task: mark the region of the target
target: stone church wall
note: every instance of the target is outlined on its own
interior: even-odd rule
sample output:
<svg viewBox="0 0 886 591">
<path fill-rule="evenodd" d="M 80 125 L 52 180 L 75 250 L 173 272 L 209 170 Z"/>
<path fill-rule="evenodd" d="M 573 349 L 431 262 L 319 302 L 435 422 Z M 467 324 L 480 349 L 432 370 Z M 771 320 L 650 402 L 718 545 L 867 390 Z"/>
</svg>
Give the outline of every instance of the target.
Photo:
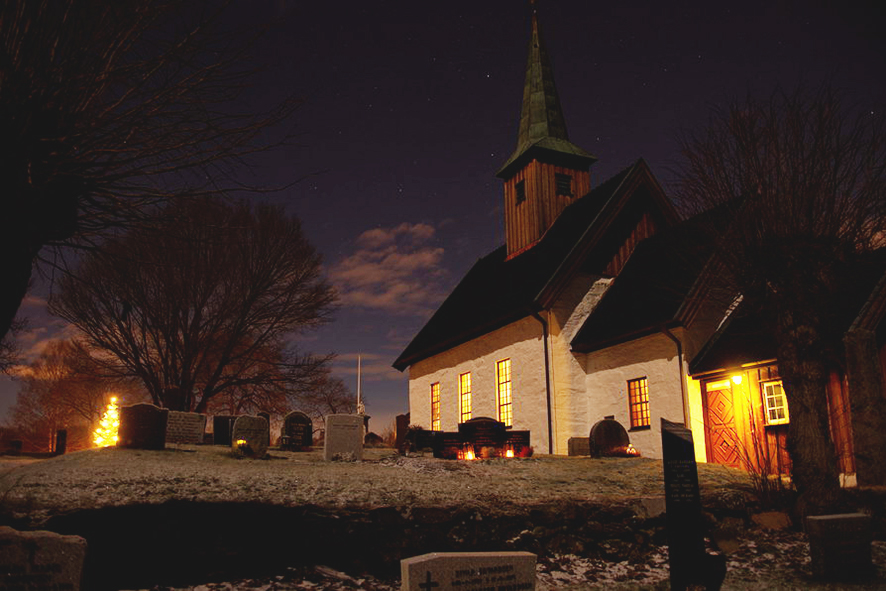
<svg viewBox="0 0 886 591">
<path fill-rule="evenodd" d="M 533 317 L 527 317 L 509 325 L 412 365 L 409 370 L 409 406 L 412 424 L 429 429 L 431 425 L 430 391 L 433 383 L 440 382 L 441 410 L 441 428 L 445 431 L 456 431 L 459 420 L 458 380 L 461 374 L 471 371 L 472 391 L 472 417 L 487 416 L 498 420 L 496 386 L 496 363 L 504 359 L 511 359 L 513 430 L 530 430 L 530 443 L 537 453 L 548 453 L 548 445 L 544 353 L 541 324 Z"/>
</svg>

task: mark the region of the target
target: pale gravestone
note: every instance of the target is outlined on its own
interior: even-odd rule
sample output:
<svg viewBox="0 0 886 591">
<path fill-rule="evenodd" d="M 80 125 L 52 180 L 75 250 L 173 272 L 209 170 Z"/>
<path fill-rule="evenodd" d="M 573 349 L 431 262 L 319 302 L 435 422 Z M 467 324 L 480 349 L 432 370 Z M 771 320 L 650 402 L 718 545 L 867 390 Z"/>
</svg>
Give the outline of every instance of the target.
<svg viewBox="0 0 886 591">
<path fill-rule="evenodd" d="M 725 577 L 726 571 L 725 557 L 709 555 L 705 552 L 703 522 L 695 454 L 691 431 L 682 424 L 661 419 L 661 425 L 666 513 L 671 589 L 682 590 L 694 585 L 704 585 L 706 589 L 719 589 Z"/>
<path fill-rule="evenodd" d="M 119 411 L 119 423 L 117 446 L 124 448 L 156 450 L 163 450 L 165 446 L 167 424 L 169 411 L 150 404 L 142 403 L 129 406 L 121 407 Z"/>
<path fill-rule="evenodd" d="M 234 453 L 239 456 L 260 459 L 267 455 L 269 436 L 269 426 L 267 421 L 261 417 L 244 415 L 238 417 L 234 423 L 231 436 L 231 448 Z"/>
<path fill-rule="evenodd" d="M 280 447 L 285 450 L 292 451 L 305 451 L 310 450 L 313 442 L 313 421 L 308 415 L 300 411 L 292 411 L 284 417 L 281 433 Z"/>
<path fill-rule="evenodd" d="M 203 444 L 206 419 L 205 415 L 197 413 L 174 411 L 169 411 L 166 439 L 167 443 L 190 444 Z"/>
<path fill-rule="evenodd" d="M 87 548 L 87 541 L 78 536 L 68 536 L 46 531 L 20 532 L 6 526 L 0 526 L 0 589 L 36 591 L 80 591 L 83 566 Z"/>
<path fill-rule="evenodd" d="M 362 461 L 363 447 L 363 433 L 364 423 L 362 415 L 340 414 L 332 414 L 325 417 L 324 459 L 328 461 Z"/>
<path fill-rule="evenodd" d="M 504 589 L 511 591 L 534 590 L 536 583 L 536 555 L 528 552 L 446 552 L 426 554 L 401 560 L 401 591 L 440 591 L 456 589 L 460 591 L 478 591 L 492 589 Z"/>
<path fill-rule="evenodd" d="M 870 576 L 874 573 L 871 550 L 872 536 L 871 516 L 857 513 L 814 516 L 806 517 L 806 529 L 809 543 L 812 570 L 815 577 L 839 580 L 852 580 L 863 579 Z"/>
</svg>

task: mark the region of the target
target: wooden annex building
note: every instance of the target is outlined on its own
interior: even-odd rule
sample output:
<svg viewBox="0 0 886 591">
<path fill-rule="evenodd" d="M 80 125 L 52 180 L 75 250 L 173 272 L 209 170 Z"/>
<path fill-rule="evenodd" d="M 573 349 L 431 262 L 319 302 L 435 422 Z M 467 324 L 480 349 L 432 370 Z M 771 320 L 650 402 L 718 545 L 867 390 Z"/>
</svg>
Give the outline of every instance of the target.
<svg viewBox="0 0 886 591">
<path fill-rule="evenodd" d="M 661 457 L 660 418 L 681 422 L 693 430 L 697 460 L 786 473 L 790 468 L 785 448 L 789 396 L 779 377 L 766 311 L 718 286 L 717 267 L 701 227 L 728 222 L 715 210 L 682 222 L 647 164 L 641 158 L 609 179 L 595 183 L 589 170 L 597 158 L 570 142 L 550 66 L 534 13 L 517 146 L 497 174 L 503 180 L 505 244 L 478 261 L 394 362 L 395 369 L 409 371 L 409 407 L 412 424 L 434 431 L 453 431 L 472 418 L 489 416 L 529 435 L 536 453 L 568 454 L 570 438 L 587 437 L 593 424 L 611 415 L 629 431 L 632 444 L 646 457 Z M 854 441 L 864 413 L 855 412 L 853 390 L 867 393 L 864 399 L 884 401 L 886 287 L 886 257 L 881 251 L 856 270 L 858 279 L 838 312 L 846 330 L 846 354 L 835 360 L 828 394 L 831 430 L 845 484 L 863 481 L 873 458 Z"/>
</svg>

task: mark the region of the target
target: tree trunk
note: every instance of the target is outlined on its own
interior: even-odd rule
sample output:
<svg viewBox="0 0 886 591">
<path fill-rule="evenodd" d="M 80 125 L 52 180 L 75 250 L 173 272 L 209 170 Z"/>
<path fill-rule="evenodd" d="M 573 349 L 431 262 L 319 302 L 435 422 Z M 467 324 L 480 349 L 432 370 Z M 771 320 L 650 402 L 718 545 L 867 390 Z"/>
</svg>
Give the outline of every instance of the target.
<svg viewBox="0 0 886 591">
<path fill-rule="evenodd" d="M 16 244 L 14 239 L 0 239 L 0 250 L 2 250 L 2 269 L 0 269 L 0 276 L 3 286 L 0 290 L 0 338 L 4 337 L 9 331 L 28 289 L 31 277 L 33 262 L 33 255 L 25 245 Z M 16 237 L 16 232 L 6 233 L 6 237 Z"/>
</svg>

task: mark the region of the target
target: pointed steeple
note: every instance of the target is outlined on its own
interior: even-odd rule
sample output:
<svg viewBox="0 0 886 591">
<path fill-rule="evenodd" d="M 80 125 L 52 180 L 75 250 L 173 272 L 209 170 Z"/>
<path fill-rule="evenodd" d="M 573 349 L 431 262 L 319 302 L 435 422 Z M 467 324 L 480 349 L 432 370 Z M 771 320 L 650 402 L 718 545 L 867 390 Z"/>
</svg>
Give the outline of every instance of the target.
<svg viewBox="0 0 886 591">
<path fill-rule="evenodd" d="M 524 88 L 517 146 L 516 150 L 498 172 L 497 176 L 504 178 L 511 176 L 514 171 L 536 156 L 546 156 L 568 165 L 586 168 L 595 161 L 595 157 L 569 141 L 565 121 L 554 81 L 552 68 L 539 31 L 537 10 L 533 1 L 530 46 Z"/>
</svg>

